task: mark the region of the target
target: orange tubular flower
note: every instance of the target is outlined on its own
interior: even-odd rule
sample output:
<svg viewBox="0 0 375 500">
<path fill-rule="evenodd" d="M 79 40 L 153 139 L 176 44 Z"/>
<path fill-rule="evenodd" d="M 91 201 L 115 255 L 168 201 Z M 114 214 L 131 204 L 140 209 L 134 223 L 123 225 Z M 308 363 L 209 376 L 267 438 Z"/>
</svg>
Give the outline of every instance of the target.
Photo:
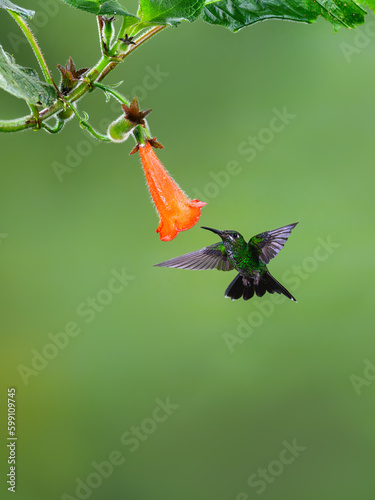
<svg viewBox="0 0 375 500">
<path fill-rule="evenodd" d="M 160 222 L 156 231 L 160 234 L 161 241 L 169 241 L 175 238 L 180 231 L 188 230 L 198 222 L 201 212 L 201 208 L 207 204 L 196 199 L 190 200 L 170 176 L 161 163 L 148 140 L 145 145 L 139 145 L 139 152 L 151 195 L 160 217 Z"/>
</svg>

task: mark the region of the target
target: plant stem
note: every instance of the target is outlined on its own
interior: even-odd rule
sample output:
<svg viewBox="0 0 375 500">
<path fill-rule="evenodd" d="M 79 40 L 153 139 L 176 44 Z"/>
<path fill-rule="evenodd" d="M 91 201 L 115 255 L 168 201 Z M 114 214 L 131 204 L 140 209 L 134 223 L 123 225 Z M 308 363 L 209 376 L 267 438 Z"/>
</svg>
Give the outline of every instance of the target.
<svg viewBox="0 0 375 500">
<path fill-rule="evenodd" d="M 91 89 L 91 85 L 88 81 L 95 81 L 106 66 L 110 63 L 110 59 L 105 56 L 103 56 L 94 68 L 90 70 L 86 77 L 87 81 L 83 81 L 77 85 L 67 97 L 66 102 L 72 103 L 79 99 L 87 92 Z M 13 132 L 35 127 L 36 122 L 33 116 L 25 116 L 17 119 L 0 121 L 0 132 Z M 66 107 L 66 103 L 62 100 L 58 99 L 50 108 L 43 109 L 39 114 L 39 121 L 43 121 L 52 116 L 57 112 Z"/>
<path fill-rule="evenodd" d="M 113 60 L 109 66 L 105 70 L 101 76 L 100 80 L 104 78 L 109 72 L 113 70 L 115 66 L 117 66 L 118 62 L 122 61 L 135 50 L 141 45 L 151 38 L 153 36 L 168 26 L 157 26 L 152 28 L 143 35 L 138 39 L 136 40 L 136 44 L 129 46 L 128 50 L 118 56 L 119 61 Z M 113 52 L 117 50 L 122 42 L 118 41 L 114 47 Z"/>
<path fill-rule="evenodd" d="M 41 126 L 40 122 L 39 121 L 39 112 L 38 108 L 34 104 L 28 103 L 28 105 L 34 117 L 36 122 L 36 126 L 35 130 L 39 130 Z"/>
<path fill-rule="evenodd" d="M 106 93 L 110 94 L 120 102 L 126 105 L 126 106 L 130 106 L 130 104 L 128 100 L 121 94 L 115 90 L 109 87 L 97 82 L 93 82 L 92 85 L 95 87 L 99 88 L 105 92 Z"/>
<path fill-rule="evenodd" d="M 144 130 L 142 126 L 140 125 L 138 125 L 132 132 L 136 142 L 139 145 L 145 145 L 147 138 Z"/>
<path fill-rule="evenodd" d="M 101 134 L 94 129 L 88 122 L 86 119 L 82 118 L 77 110 L 73 105 L 68 102 L 67 103 L 70 108 L 74 113 L 77 118 L 82 129 L 86 130 L 94 137 L 99 140 L 106 142 L 110 141 L 111 139 L 106 135 Z M 86 116 L 88 117 L 87 113 Z"/>
<path fill-rule="evenodd" d="M 47 123 L 43 123 L 42 122 L 41 127 L 49 133 L 52 134 L 58 133 L 63 127 L 65 122 L 64 121 L 64 120 L 59 119 L 61 120 L 57 120 L 55 127 L 53 127 L 49 126 Z"/>
<path fill-rule="evenodd" d="M 67 102 L 72 103 L 78 100 L 92 88 L 94 82 L 100 82 L 121 62 L 137 48 L 148 40 L 167 26 L 158 26 L 152 28 L 143 35 L 136 41 L 136 45 L 131 46 L 124 52 L 115 58 L 103 55 L 96 65 L 89 71 L 84 80 L 77 84 L 77 85 L 65 99 Z M 13 132 L 35 127 L 37 123 L 33 116 L 25 116 L 11 120 L 0 120 L 0 132 Z M 63 100 L 59 99 L 49 108 L 42 109 L 39 114 L 39 123 L 52 116 L 66 105 Z M 44 62 L 44 58 L 39 49 L 39 52 Z M 121 42 L 117 42 L 118 47 Z M 47 65 L 45 67 L 49 73 Z"/>
<path fill-rule="evenodd" d="M 167 26 L 163 25 L 165 26 L 155 26 L 145 33 L 138 39 L 136 41 L 136 45 L 134 45 L 130 46 L 128 51 L 123 55 L 122 60 L 126 57 L 137 48 L 148 40 L 153 36 L 159 32 L 167 27 Z"/>
<path fill-rule="evenodd" d="M 45 78 L 46 82 L 56 87 L 53 80 L 52 76 L 45 59 L 43 54 L 31 30 L 24 19 L 20 15 L 15 12 L 9 11 L 9 12 L 15 20 L 21 29 L 24 33 L 30 44 L 37 59 Z"/>
</svg>

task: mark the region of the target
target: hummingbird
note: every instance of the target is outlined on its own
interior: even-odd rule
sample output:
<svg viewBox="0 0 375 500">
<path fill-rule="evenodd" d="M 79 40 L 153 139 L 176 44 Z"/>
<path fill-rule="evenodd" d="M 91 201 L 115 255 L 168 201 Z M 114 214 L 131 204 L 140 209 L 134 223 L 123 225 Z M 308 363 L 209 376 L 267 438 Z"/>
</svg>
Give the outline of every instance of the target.
<svg viewBox="0 0 375 500">
<path fill-rule="evenodd" d="M 220 236 L 222 241 L 193 252 L 177 257 L 155 265 L 157 267 L 166 267 L 196 270 L 218 269 L 224 271 L 230 271 L 234 269 L 239 272 L 235 279 L 230 283 L 225 292 L 225 296 L 235 300 L 242 298 L 247 301 L 255 295 L 262 297 L 266 292 L 282 294 L 292 300 L 297 302 L 293 295 L 271 275 L 267 267 L 268 262 L 277 255 L 285 244 L 293 229 L 299 223 L 295 223 L 255 235 L 247 242 L 241 234 L 236 231 L 228 230 L 222 231 L 207 227 L 201 227 Z"/>
</svg>

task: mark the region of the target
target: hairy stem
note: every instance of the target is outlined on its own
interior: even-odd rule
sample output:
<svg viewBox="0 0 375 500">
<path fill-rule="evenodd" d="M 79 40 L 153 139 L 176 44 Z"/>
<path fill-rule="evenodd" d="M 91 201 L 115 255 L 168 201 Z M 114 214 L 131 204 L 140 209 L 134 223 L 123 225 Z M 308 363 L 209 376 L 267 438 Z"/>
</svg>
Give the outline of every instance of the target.
<svg viewBox="0 0 375 500">
<path fill-rule="evenodd" d="M 77 118 L 82 129 L 87 130 L 91 135 L 97 139 L 105 142 L 111 140 L 109 137 L 98 132 L 90 125 L 86 119 L 87 114 L 85 117 L 86 118 L 82 118 L 75 107 L 71 103 L 67 102 L 68 105 L 73 112 Z"/>
<path fill-rule="evenodd" d="M 76 86 L 65 99 L 67 102 L 72 103 L 78 100 L 89 91 L 93 89 L 93 83 L 102 81 L 114 68 L 136 49 L 167 26 L 157 26 L 152 28 L 145 33 L 137 40 L 135 45 L 131 45 L 126 51 L 121 53 L 116 57 L 110 57 L 104 54 L 96 65 L 88 72 L 83 81 L 79 82 Z M 33 116 L 25 116 L 20 118 L 11 120 L 0 120 L 0 132 L 13 132 L 35 127 L 38 124 Z M 46 108 L 40 111 L 39 116 L 39 123 L 49 118 L 65 107 L 66 105 L 62 99 L 58 99 L 50 108 Z M 117 42 L 116 46 L 120 47 L 121 42 Z M 44 61 L 44 56 L 40 53 Z"/>
<path fill-rule="evenodd" d="M 24 19 L 20 15 L 15 12 L 9 11 L 10 14 L 15 20 L 25 35 L 29 42 L 37 59 L 45 78 L 46 82 L 50 84 L 55 86 L 52 76 L 45 59 L 36 39 L 33 34 L 31 30 Z"/>
<path fill-rule="evenodd" d="M 51 134 L 54 134 L 60 132 L 60 131 L 63 127 L 65 122 L 62 120 L 57 120 L 57 121 L 54 127 L 49 126 L 47 123 L 42 123 L 41 126 L 44 130 Z"/>
<path fill-rule="evenodd" d="M 91 84 L 95 87 L 99 88 L 105 92 L 106 94 L 110 94 L 111 95 L 116 99 L 123 104 L 127 105 L 125 106 L 130 106 L 130 104 L 128 100 L 120 93 L 113 89 L 109 87 L 97 82 L 94 82 Z"/>
<path fill-rule="evenodd" d="M 167 26 L 157 26 L 152 28 L 144 34 L 138 39 L 136 40 L 136 44 L 129 46 L 128 50 L 119 55 L 116 59 L 111 62 L 105 70 L 101 76 L 100 80 L 102 80 L 108 73 L 112 71 L 117 64 L 122 61 L 135 50 L 153 36 L 159 32 Z M 119 47 L 122 41 L 118 41 L 113 50 L 115 53 Z"/>
<path fill-rule="evenodd" d="M 36 121 L 36 129 L 37 131 L 40 127 L 39 118 L 39 112 L 38 108 L 34 104 L 28 103 L 28 105 Z"/>
</svg>

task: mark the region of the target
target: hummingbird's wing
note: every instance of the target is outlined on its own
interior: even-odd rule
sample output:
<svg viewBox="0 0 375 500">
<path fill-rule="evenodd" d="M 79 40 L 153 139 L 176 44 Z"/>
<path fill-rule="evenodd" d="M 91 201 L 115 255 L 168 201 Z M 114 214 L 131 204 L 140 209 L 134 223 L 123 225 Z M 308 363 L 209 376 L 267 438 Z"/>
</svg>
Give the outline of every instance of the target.
<svg viewBox="0 0 375 500">
<path fill-rule="evenodd" d="M 248 244 L 254 246 L 260 251 L 260 259 L 266 264 L 279 253 L 281 249 L 282 249 L 291 233 L 291 232 L 298 223 L 294 223 L 277 229 L 259 234 L 251 238 Z"/>
<path fill-rule="evenodd" d="M 217 270 L 228 271 L 234 269 L 227 256 L 223 243 L 220 242 L 190 253 L 169 260 L 155 265 L 157 267 L 167 267 L 185 269 L 196 270 L 219 269 Z"/>
</svg>

